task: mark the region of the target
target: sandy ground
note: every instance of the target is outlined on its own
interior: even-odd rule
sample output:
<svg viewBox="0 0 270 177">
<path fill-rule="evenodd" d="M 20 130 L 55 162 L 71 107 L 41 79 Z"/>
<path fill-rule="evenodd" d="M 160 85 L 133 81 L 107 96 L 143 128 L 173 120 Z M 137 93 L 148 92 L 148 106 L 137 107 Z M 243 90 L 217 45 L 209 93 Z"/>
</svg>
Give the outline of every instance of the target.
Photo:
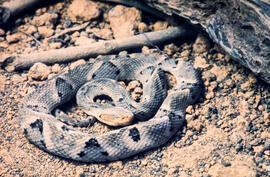
<svg viewBox="0 0 270 177">
<path fill-rule="evenodd" d="M 21 131 L 18 121 L 18 107 L 26 94 L 34 90 L 36 86 L 41 84 L 48 78 L 52 77 L 69 65 L 73 65 L 90 60 L 87 58 L 76 63 L 62 64 L 56 64 L 52 66 L 44 66 L 22 71 L 14 71 L 12 67 L 0 69 L 0 176 L 134 176 L 180 176 L 225 177 L 229 176 L 240 177 L 270 176 L 270 170 L 270 127 L 270 87 L 254 75 L 247 69 L 235 62 L 205 36 L 200 34 L 187 41 L 180 40 L 175 43 L 159 46 L 161 51 L 154 47 L 144 47 L 139 51 L 166 54 L 178 60 L 190 61 L 201 72 L 204 85 L 204 90 L 198 102 L 187 108 L 186 123 L 170 141 L 163 146 L 121 161 L 97 164 L 88 164 L 71 161 L 51 155 L 30 144 Z M 171 25 L 170 21 L 165 21 L 144 13 L 134 8 L 91 2 L 84 0 L 80 2 L 76 1 L 66 1 L 36 10 L 34 14 L 24 17 L 17 21 L 14 29 L 6 31 L 0 30 L 0 54 L 13 54 L 28 53 L 84 44 L 114 38 L 121 38 L 148 31 L 155 31 L 166 28 Z M 86 22 L 90 22 L 89 26 L 79 31 L 73 31 L 55 39 L 47 40 L 52 36 L 64 30 Z M 92 127 L 83 130 L 90 132 L 103 132 L 109 130 L 106 126 L 97 123 Z M 80 113 L 70 113 L 76 116 L 86 116 Z M 71 112 L 77 108 L 70 108 Z M 83 10 L 84 7 L 91 10 Z"/>
</svg>

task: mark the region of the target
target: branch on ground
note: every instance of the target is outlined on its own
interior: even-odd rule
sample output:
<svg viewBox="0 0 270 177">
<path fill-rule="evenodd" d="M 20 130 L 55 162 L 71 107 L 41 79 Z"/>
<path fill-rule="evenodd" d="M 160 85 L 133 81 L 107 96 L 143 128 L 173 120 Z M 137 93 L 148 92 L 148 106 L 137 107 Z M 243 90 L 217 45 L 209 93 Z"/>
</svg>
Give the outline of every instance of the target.
<svg viewBox="0 0 270 177">
<path fill-rule="evenodd" d="M 57 49 L 50 50 L 36 53 L 24 54 L 16 56 L 13 55 L 0 59 L 0 65 L 2 68 L 5 67 L 13 68 L 15 70 L 26 69 L 30 67 L 35 63 L 40 62 L 47 64 L 60 63 L 74 61 L 78 59 L 94 57 L 101 55 L 116 53 L 124 50 L 128 50 L 138 48 L 145 46 L 151 46 L 174 40 L 178 38 L 194 35 L 194 33 L 188 26 L 184 25 L 183 26 L 171 27 L 167 29 L 159 31 L 145 33 L 126 38 L 120 39 L 110 40 L 93 43 L 85 46 L 80 46 Z"/>
</svg>

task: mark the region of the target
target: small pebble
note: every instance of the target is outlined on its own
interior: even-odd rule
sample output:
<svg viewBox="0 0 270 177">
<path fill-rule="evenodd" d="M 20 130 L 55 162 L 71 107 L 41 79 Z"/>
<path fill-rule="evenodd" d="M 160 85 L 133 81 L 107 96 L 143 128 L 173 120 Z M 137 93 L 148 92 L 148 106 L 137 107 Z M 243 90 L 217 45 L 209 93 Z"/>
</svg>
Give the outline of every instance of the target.
<svg viewBox="0 0 270 177">
<path fill-rule="evenodd" d="M 242 144 L 237 144 L 236 147 L 236 152 L 238 152 L 242 150 L 243 148 Z"/>
<path fill-rule="evenodd" d="M 85 46 L 96 42 L 94 39 L 86 37 L 87 36 L 82 36 L 80 37 L 75 40 L 75 45 L 80 46 Z"/>
<path fill-rule="evenodd" d="M 130 82 L 129 81 L 127 88 L 125 88 L 129 91 L 130 91 L 134 90 L 136 87 L 140 87 L 141 85 L 139 81 L 135 80 Z"/>
<path fill-rule="evenodd" d="M 35 26 L 31 25 L 30 25 L 27 30 L 26 33 L 29 34 L 33 34 L 37 32 L 37 28 Z"/>
<path fill-rule="evenodd" d="M 30 69 L 28 73 L 28 76 L 33 79 L 38 80 L 43 80 L 47 79 L 48 75 L 52 72 L 51 71 L 50 67 L 49 67 L 46 65 L 42 63 L 35 63 Z"/>
<path fill-rule="evenodd" d="M 58 49 L 62 47 L 62 43 L 60 42 L 56 42 L 54 43 L 50 43 L 49 45 L 50 49 Z"/>
<path fill-rule="evenodd" d="M 83 59 L 79 59 L 81 60 L 78 60 L 70 64 L 70 69 L 73 69 L 77 66 L 81 64 L 85 64 L 87 62 Z"/>
<path fill-rule="evenodd" d="M 21 34 L 19 33 L 14 33 L 16 34 L 8 35 L 7 34 L 6 39 L 8 43 L 13 43 L 18 42 L 21 38 Z"/>
<path fill-rule="evenodd" d="M 4 30 L 0 28 L 0 36 L 4 36 L 5 35 L 5 31 Z"/>
<path fill-rule="evenodd" d="M 53 73 L 57 73 L 61 71 L 61 68 L 59 64 L 54 64 L 51 68 L 51 69 Z"/>
<path fill-rule="evenodd" d="M 54 34 L 54 30 L 50 28 L 49 28 L 46 26 L 40 26 L 42 27 L 38 27 L 38 30 L 39 34 L 45 38 L 47 38 L 53 35 Z"/>
<path fill-rule="evenodd" d="M 142 94 L 143 93 L 143 89 L 141 87 L 137 87 L 134 89 L 134 93 L 137 94 Z"/>
<path fill-rule="evenodd" d="M 226 161 L 222 160 L 221 163 L 224 167 L 228 167 L 231 166 L 231 163 L 230 163 Z"/>
<path fill-rule="evenodd" d="M 71 27 L 72 23 L 71 20 L 66 20 L 63 25 L 63 29 L 64 27 L 65 29 Z"/>
<path fill-rule="evenodd" d="M 158 21 L 153 25 L 154 31 L 158 31 L 166 29 L 168 26 L 169 25 L 167 21 Z"/>
<path fill-rule="evenodd" d="M 113 36 L 117 39 L 123 38 L 127 37 L 132 36 L 135 34 L 135 30 L 140 22 L 141 22 L 142 17 L 140 11 L 137 9 L 133 7 L 126 7 L 121 5 L 117 5 L 110 10 L 108 14 L 108 20 L 112 29 L 113 33 Z"/>
<path fill-rule="evenodd" d="M 199 34 L 194 44 L 193 45 L 193 51 L 196 53 L 202 53 L 208 51 L 210 48 L 210 43 L 208 39 L 204 36 L 200 34 Z"/>
<path fill-rule="evenodd" d="M 96 2 L 84 0 L 74 0 L 69 6 L 67 11 L 68 13 L 68 15 L 73 22 L 82 21 L 89 21 L 95 19 L 99 17 L 101 13 L 101 11 Z"/>
</svg>

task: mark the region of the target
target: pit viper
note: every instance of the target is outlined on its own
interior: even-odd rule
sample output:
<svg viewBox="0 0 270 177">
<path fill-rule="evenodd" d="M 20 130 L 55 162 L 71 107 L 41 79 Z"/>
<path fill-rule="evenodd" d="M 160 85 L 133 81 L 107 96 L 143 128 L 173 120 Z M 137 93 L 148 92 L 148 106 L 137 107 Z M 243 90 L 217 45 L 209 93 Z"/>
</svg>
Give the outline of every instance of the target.
<svg viewBox="0 0 270 177">
<path fill-rule="evenodd" d="M 185 110 L 187 106 L 194 103 L 199 97 L 202 87 L 200 76 L 199 72 L 194 69 L 192 65 L 187 62 L 160 55 L 136 53 L 137 54 L 98 57 L 95 61 L 79 65 L 74 68 L 61 73 L 50 79 L 30 93 L 25 96 L 19 110 L 19 122 L 23 132 L 29 141 L 45 151 L 57 156 L 78 161 L 87 162 L 96 162 L 113 161 L 126 158 L 152 148 L 160 146 L 169 140 L 183 125 L 185 114 Z M 103 134 L 90 134 L 83 132 L 76 128 L 58 120 L 52 112 L 57 108 L 75 97 L 77 97 L 78 105 L 102 121 L 102 119 L 110 117 L 129 119 L 123 123 L 127 125 Z M 142 84 L 143 92 L 140 102 L 135 102 L 127 92 L 121 86 L 117 81 L 122 81 L 125 80 L 137 80 Z M 168 82 L 165 76 L 167 74 L 172 75 L 176 81 L 172 88 L 168 91 Z M 104 105 L 96 102 L 96 98 L 103 96 L 109 99 L 109 104 Z"/>
</svg>

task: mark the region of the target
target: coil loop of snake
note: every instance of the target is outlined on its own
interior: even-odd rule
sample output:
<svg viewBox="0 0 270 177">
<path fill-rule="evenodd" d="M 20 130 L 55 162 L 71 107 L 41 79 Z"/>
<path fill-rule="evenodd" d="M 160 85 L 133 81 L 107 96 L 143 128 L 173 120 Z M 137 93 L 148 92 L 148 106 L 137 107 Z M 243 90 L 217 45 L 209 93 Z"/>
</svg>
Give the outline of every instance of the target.
<svg viewBox="0 0 270 177">
<path fill-rule="evenodd" d="M 169 140 L 179 129 L 183 124 L 185 114 L 185 110 L 187 106 L 194 103 L 200 95 L 201 85 L 199 74 L 189 63 L 160 55 L 138 53 L 129 55 L 113 57 L 105 56 L 88 63 L 80 65 L 72 69 L 62 73 L 47 81 L 41 86 L 31 93 L 26 96 L 19 110 L 19 119 L 20 125 L 24 133 L 28 140 L 40 148 L 52 154 L 65 158 L 85 162 L 96 162 L 111 161 L 126 158 L 152 148 L 160 146 Z M 51 113 L 59 106 L 62 105 L 72 99 L 76 94 L 78 105 L 84 109 L 89 114 L 106 123 L 110 123 L 109 118 L 114 118 L 120 121 L 122 125 L 128 125 L 101 135 L 89 134 L 83 132 L 61 121 Z M 117 81 L 121 80 L 139 80 L 143 86 L 143 94 L 140 102 L 134 101 L 122 86 Z M 174 76 L 176 80 L 174 87 L 167 94 L 167 82 L 164 76 L 166 72 Z M 99 95 L 105 95 L 112 100 L 109 104 L 103 105 L 94 101 Z M 133 119 L 139 120 L 138 124 L 130 125 Z M 113 120 L 111 125 L 118 125 Z"/>
</svg>

